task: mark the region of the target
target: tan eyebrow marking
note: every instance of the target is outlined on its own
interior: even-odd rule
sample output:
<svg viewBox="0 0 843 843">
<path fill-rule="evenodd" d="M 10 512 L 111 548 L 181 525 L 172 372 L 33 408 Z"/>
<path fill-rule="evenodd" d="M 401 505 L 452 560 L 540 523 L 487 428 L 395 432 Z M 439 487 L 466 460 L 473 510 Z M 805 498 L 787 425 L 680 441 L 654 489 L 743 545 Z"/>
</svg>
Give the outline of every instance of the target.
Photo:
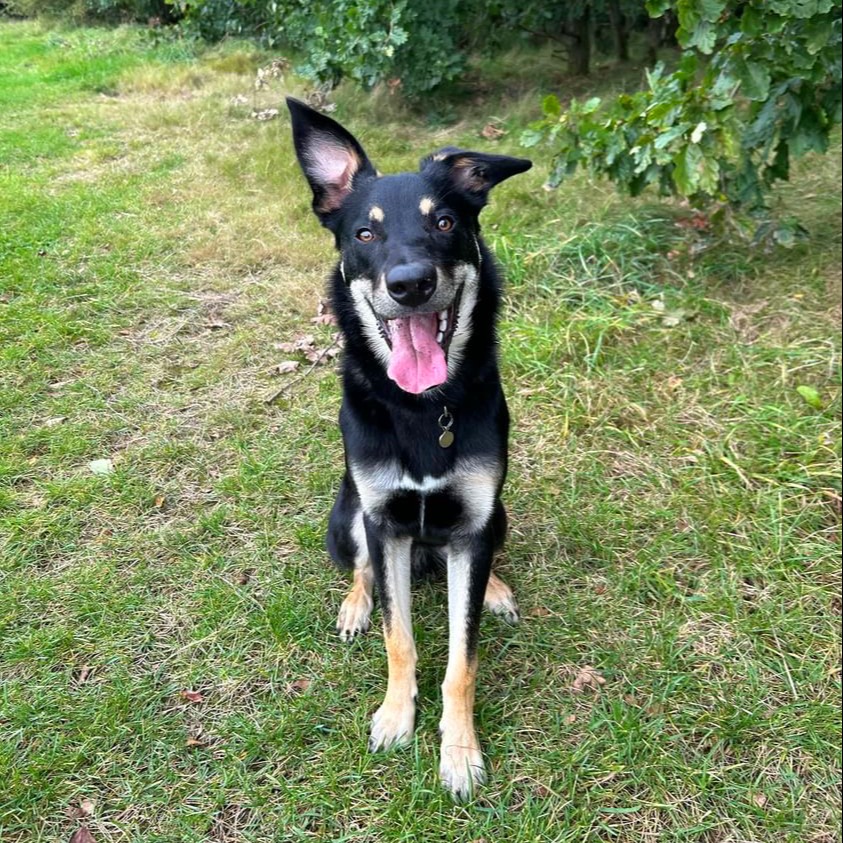
<svg viewBox="0 0 843 843">
<path fill-rule="evenodd" d="M 427 215 L 431 213 L 433 209 L 435 204 L 433 199 L 429 197 L 423 197 L 420 202 L 419 207 L 422 214 Z"/>
<path fill-rule="evenodd" d="M 378 206 L 373 206 L 369 212 L 369 219 L 373 221 L 383 222 L 384 218 L 384 212 L 382 208 Z"/>
</svg>

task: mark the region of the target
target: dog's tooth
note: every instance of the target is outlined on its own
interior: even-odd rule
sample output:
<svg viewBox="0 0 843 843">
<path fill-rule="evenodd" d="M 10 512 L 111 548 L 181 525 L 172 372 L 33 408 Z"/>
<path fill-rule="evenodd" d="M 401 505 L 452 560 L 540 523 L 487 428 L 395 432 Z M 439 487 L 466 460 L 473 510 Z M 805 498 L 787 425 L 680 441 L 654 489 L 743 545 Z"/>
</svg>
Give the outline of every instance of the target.
<svg viewBox="0 0 843 843">
<path fill-rule="evenodd" d="M 447 324 L 447 319 L 441 318 L 440 317 L 438 325 L 439 329 L 443 332 L 446 331 L 448 323 Z"/>
<path fill-rule="evenodd" d="M 447 309 L 444 309 L 438 313 L 438 317 L 440 321 L 444 319 L 447 319 L 448 311 Z"/>
<path fill-rule="evenodd" d="M 437 332 L 436 339 L 438 343 L 442 342 L 444 338 L 444 332 L 440 330 L 441 331 Z"/>
</svg>

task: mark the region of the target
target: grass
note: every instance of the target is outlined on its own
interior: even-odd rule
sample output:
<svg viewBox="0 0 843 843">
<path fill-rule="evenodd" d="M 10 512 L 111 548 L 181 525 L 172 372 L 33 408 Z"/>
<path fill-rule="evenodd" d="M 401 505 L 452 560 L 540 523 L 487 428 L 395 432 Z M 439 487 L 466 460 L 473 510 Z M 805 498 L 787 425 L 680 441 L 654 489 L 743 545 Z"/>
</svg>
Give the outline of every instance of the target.
<svg viewBox="0 0 843 843">
<path fill-rule="evenodd" d="M 321 538 L 341 466 L 337 380 L 330 366 L 317 367 L 273 406 L 263 400 L 283 383 L 276 344 L 311 332 L 319 348 L 331 341 L 331 327 L 312 323 L 332 255 L 293 162 L 285 119 L 252 121 L 251 108 L 276 105 L 282 91 L 303 92 L 295 80 L 254 94 L 253 69 L 269 57 L 235 43 L 204 52 L 128 29 L 52 31 L 7 21 L 0 28 L 0 841 L 7 843 L 66 840 L 80 824 L 79 805 L 95 802 L 87 821 L 96 840 L 183 843 L 206 841 L 655 841 L 831 843 L 840 839 L 840 140 L 829 155 L 806 160 L 775 200 L 809 228 L 809 240 L 786 254 L 724 244 L 682 227 L 683 209 L 617 198 L 610 186 L 579 177 L 554 194 L 541 191 L 542 168 L 500 187 L 483 228 L 510 278 L 502 330 L 504 374 L 514 420 L 507 498 L 514 530 L 499 568 L 518 594 L 525 619 L 514 629 L 483 619 L 478 721 L 491 781 L 473 803 L 455 807 L 436 782 L 438 693 L 447 652 L 442 584 L 422 585 L 416 595 L 420 709 L 416 741 L 407 752 L 372 756 L 364 751 L 369 717 L 384 693 L 385 659 L 379 634 L 344 648 L 332 633 L 345 582 L 327 563 Z M 528 114 L 538 96 L 521 74 L 510 93 L 466 104 L 456 124 L 419 121 L 387 98 L 337 91 L 338 116 L 358 132 L 383 170 L 413 166 L 422 153 L 445 143 L 517 152 L 515 125 L 497 145 L 478 137 L 487 119 Z M 572 683 L 586 664 L 599 669 L 607 684 L 575 696 Z M 819 410 L 802 400 L 799 385 L 819 391 Z M 95 475 L 88 463 L 111 458 L 113 473 Z"/>
</svg>

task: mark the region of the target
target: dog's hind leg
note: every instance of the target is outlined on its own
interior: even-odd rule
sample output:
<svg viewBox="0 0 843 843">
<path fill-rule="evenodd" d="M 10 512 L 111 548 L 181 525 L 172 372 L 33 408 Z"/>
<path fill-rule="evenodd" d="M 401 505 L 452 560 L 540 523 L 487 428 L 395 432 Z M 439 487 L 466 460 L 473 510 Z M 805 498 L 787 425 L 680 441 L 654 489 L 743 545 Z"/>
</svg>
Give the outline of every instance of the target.
<svg viewBox="0 0 843 843">
<path fill-rule="evenodd" d="M 508 623 L 515 624 L 519 622 L 519 613 L 518 606 L 511 588 L 492 571 L 485 592 L 484 605 L 491 613 L 500 617 Z"/>
<path fill-rule="evenodd" d="M 368 549 L 360 500 L 350 482 L 345 477 L 330 517 L 327 544 L 330 554 L 339 567 L 353 568 L 353 584 L 340 609 L 336 625 L 337 632 L 343 641 L 350 642 L 359 634 L 366 632 L 370 626 L 373 603 L 374 574 Z"/>
<path fill-rule="evenodd" d="M 510 587 L 493 572 L 489 576 L 484 598 L 484 605 L 491 613 L 500 617 L 509 623 L 514 624 L 519 621 L 519 613 L 517 603 Z M 507 531 L 507 517 L 505 509 L 501 501 L 496 499 L 491 524 L 492 538 L 495 552 L 502 548 Z"/>
</svg>

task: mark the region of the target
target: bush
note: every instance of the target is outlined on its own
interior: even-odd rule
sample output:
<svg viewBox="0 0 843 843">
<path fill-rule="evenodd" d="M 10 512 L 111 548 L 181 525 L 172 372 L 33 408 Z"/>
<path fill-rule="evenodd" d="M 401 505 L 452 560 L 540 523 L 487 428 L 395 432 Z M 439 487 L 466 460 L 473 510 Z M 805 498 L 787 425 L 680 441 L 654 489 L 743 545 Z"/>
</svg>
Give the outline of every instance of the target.
<svg viewBox="0 0 843 843">
<path fill-rule="evenodd" d="M 633 196 L 652 184 L 663 193 L 683 196 L 699 206 L 714 200 L 751 212 L 764 212 L 770 187 L 775 181 L 788 178 L 791 158 L 827 149 L 830 129 L 841 121 L 841 25 L 839 0 L 740 0 L 651 0 L 650 9 L 656 16 L 673 7 L 679 22 L 678 38 L 685 51 L 677 69 L 669 74 L 661 65 L 647 75 L 648 88 L 633 95 L 623 95 L 608 104 L 595 98 L 583 103 L 574 101 L 565 110 L 553 95 L 543 102 L 544 119 L 523 136 L 527 146 L 547 139 L 555 149 L 550 185 L 557 185 L 581 164 L 596 174 L 609 178 Z"/>
</svg>

